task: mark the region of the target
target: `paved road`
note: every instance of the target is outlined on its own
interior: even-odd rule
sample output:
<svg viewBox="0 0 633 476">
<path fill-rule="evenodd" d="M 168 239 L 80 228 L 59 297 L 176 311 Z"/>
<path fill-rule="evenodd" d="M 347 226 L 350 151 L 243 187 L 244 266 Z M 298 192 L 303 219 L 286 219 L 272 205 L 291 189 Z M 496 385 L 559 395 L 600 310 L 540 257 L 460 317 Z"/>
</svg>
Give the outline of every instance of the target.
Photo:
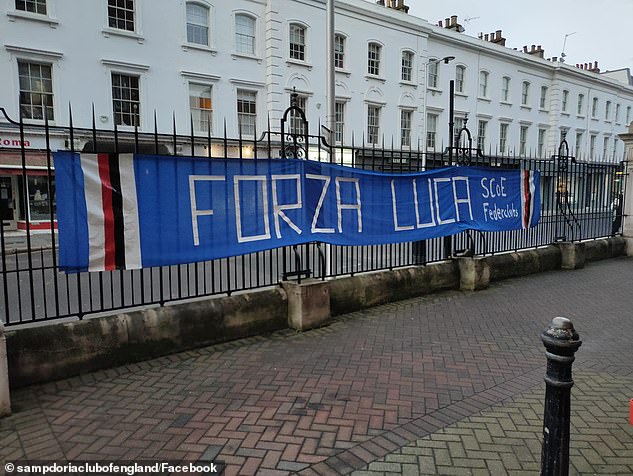
<svg viewBox="0 0 633 476">
<path fill-rule="evenodd" d="M 304 333 L 286 331 L 197 350 L 14 392 L 15 414 L 0 421 L 0 460 L 19 458 L 69 458 L 127 460 L 138 458 L 219 459 L 229 463 L 227 474 L 382 474 L 537 474 L 545 360 L 539 335 L 554 315 L 571 317 L 584 343 L 575 364 L 577 385 L 573 389 L 572 474 L 633 474 L 633 428 L 627 424 L 629 400 L 633 395 L 632 303 L 633 260 L 624 258 L 591 264 L 583 270 L 553 272 L 502 282 L 478 293 L 448 292 L 342 316 L 328 327 Z"/>
</svg>

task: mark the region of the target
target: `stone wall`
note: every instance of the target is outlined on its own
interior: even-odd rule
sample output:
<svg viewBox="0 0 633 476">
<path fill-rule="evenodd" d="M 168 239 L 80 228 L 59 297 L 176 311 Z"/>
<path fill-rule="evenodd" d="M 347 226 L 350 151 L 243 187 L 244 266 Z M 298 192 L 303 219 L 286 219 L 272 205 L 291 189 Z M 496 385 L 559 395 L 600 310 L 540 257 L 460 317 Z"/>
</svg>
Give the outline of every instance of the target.
<svg viewBox="0 0 633 476">
<path fill-rule="evenodd" d="M 71 322 L 53 322 L 43 325 L 7 330 L 6 337 L 9 382 L 13 388 L 67 377 L 203 346 L 291 327 L 304 330 L 326 324 L 331 317 L 386 303 L 450 289 L 474 290 L 483 289 L 491 282 L 534 273 L 558 269 L 563 265 L 561 248 L 583 250 L 572 254 L 587 261 L 610 258 L 625 254 L 625 240 L 620 237 L 577 244 L 553 245 L 537 249 L 485 257 L 463 258 L 447 262 L 363 274 L 324 281 L 309 280 L 297 286 L 315 287 L 311 290 L 294 290 L 288 293 L 279 287 L 222 297 L 217 297 Z M 297 325 L 298 314 L 314 305 L 329 307 L 318 313 L 309 312 L 311 318 Z"/>
</svg>

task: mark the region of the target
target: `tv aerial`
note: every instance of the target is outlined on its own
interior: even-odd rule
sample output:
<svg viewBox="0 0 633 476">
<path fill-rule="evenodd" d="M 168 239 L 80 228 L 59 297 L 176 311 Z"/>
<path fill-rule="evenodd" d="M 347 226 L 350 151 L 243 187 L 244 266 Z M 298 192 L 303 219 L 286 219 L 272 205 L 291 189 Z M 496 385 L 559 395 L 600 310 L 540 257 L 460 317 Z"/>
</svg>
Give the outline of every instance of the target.
<svg viewBox="0 0 633 476">
<path fill-rule="evenodd" d="M 563 63 L 564 63 L 566 55 L 565 51 L 567 38 L 572 35 L 576 34 L 576 32 L 573 32 L 565 34 L 564 38 L 564 42 L 562 50 L 560 57 L 560 62 Z"/>
</svg>

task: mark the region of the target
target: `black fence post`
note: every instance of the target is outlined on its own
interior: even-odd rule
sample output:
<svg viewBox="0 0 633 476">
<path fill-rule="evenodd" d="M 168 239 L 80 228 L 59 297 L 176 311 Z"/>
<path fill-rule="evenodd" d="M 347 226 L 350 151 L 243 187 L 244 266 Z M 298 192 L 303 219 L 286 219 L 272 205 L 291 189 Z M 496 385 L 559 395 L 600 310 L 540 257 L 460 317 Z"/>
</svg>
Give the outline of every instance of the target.
<svg viewBox="0 0 633 476">
<path fill-rule="evenodd" d="M 572 364 L 575 359 L 574 355 L 582 343 L 570 320 L 563 317 L 555 317 L 540 337 L 546 349 L 547 367 L 545 379 L 546 387 L 544 410 L 543 441 L 541 461 L 541 476 L 567 476 L 569 472 L 570 412 L 570 395 L 573 384 L 572 373 Z"/>
</svg>

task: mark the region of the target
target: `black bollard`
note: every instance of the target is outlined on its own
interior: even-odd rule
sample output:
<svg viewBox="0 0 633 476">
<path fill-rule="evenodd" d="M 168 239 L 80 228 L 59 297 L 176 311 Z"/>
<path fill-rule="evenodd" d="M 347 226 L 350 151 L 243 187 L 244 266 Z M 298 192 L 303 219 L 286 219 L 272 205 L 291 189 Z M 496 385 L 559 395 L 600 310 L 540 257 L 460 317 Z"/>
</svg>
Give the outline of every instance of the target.
<svg viewBox="0 0 633 476">
<path fill-rule="evenodd" d="M 541 463 L 541 476 L 567 476 L 569 472 L 570 414 L 570 395 L 573 384 L 572 373 L 572 364 L 574 360 L 574 355 L 582 343 L 570 320 L 563 317 L 555 317 L 548 328 L 542 334 L 541 338 L 546 349 L 547 367 L 545 379 L 546 389 L 544 411 L 543 440 Z"/>
</svg>

